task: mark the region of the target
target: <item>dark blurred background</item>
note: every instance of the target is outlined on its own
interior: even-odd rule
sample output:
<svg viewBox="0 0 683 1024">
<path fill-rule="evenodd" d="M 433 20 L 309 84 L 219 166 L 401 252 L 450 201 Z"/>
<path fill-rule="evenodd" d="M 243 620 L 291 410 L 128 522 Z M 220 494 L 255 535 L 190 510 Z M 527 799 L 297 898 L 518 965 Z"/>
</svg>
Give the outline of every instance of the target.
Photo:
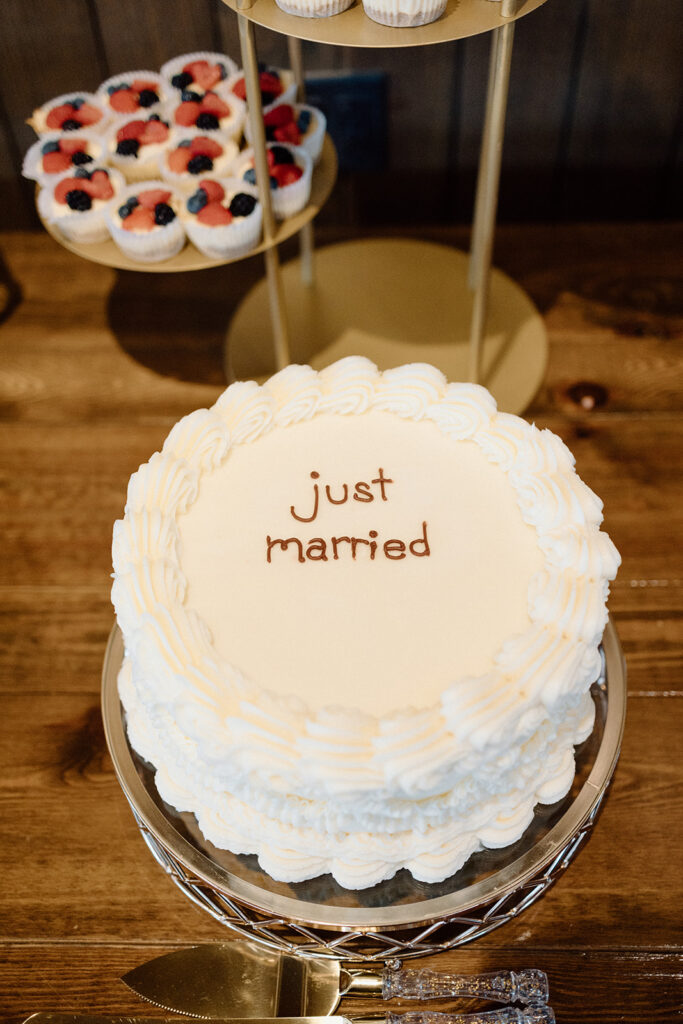
<svg viewBox="0 0 683 1024">
<path fill-rule="evenodd" d="M 680 3 L 675 0 L 551 0 L 516 24 L 498 220 L 516 222 L 673 219 L 681 216 L 682 33 Z M 341 170 L 337 187 L 319 220 L 330 226 L 466 223 L 470 221 L 484 105 L 490 36 L 478 36 L 462 41 L 412 49 L 366 50 L 303 44 L 309 99 L 324 107 L 339 151 Z M 22 155 L 36 137 L 24 121 L 45 100 L 73 89 L 94 90 L 107 76 L 128 70 L 154 70 L 173 55 L 199 49 L 223 50 L 240 63 L 235 14 L 216 0 L 4 0 L 0 6 L 0 169 L 3 228 L 29 229 L 38 225 L 33 203 L 33 185 L 20 177 Z M 255 29 L 259 60 L 288 67 L 287 39 L 259 28 Z"/>
</svg>

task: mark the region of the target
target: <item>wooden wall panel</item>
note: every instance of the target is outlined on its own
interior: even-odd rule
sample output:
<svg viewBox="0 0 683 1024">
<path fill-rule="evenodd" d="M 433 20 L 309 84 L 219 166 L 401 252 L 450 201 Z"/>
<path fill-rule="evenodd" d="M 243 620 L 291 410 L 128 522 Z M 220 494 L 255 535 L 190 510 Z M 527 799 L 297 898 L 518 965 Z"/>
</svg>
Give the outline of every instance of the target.
<svg viewBox="0 0 683 1024">
<path fill-rule="evenodd" d="M 132 69 L 157 70 L 163 62 L 183 52 L 215 49 L 218 43 L 214 15 L 216 5 L 214 0 L 195 0 L 191 3 L 140 3 L 136 0 L 95 0 L 97 17 L 108 66 L 108 75 Z"/>
</svg>

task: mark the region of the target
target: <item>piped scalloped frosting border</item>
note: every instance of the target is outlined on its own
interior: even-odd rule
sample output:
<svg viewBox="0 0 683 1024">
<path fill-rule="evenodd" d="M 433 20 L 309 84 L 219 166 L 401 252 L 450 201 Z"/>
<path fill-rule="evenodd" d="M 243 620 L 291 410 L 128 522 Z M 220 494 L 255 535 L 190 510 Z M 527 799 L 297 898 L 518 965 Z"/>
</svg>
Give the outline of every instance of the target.
<svg viewBox="0 0 683 1024">
<path fill-rule="evenodd" d="M 207 840 L 234 853 L 258 853 L 262 868 L 279 880 L 296 881 L 330 871 L 343 886 L 361 889 L 408 867 L 417 878 L 431 883 L 452 875 L 475 850 L 514 843 L 530 823 L 535 803 L 556 801 L 568 791 L 574 776 L 574 745 L 591 733 L 594 711 L 588 689 L 599 673 L 599 645 L 607 619 L 606 596 L 621 559 L 607 535 L 600 531 L 602 503 L 575 473 L 573 456 L 557 436 L 497 410 L 491 395 L 479 385 L 449 383 L 435 367 L 419 363 L 381 372 L 367 359 L 349 356 L 319 372 L 307 366 L 289 366 L 261 386 L 253 382 L 232 384 L 211 408 L 190 413 L 173 428 L 163 446 L 130 480 L 124 518 L 114 525 L 112 597 L 127 653 L 119 684 L 132 746 L 156 767 L 159 792 L 178 809 L 193 811 Z M 529 630 L 504 642 L 486 676 L 454 680 L 436 706 L 378 718 L 340 707 L 311 712 L 296 699 L 257 687 L 217 655 L 207 625 L 185 604 L 186 584 L 178 555 L 176 518 L 193 504 L 201 474 L 221 466 L 234 446 L 255 443 L 264 433 L 322 415 L 353 416 L 380 409 L 407 420 L 431 420 L 450 439 L 472 441 L 508 477 L 524 521 L 535 530 L 545 567 L 532 578 L 528 594 Z"/>
</svg>

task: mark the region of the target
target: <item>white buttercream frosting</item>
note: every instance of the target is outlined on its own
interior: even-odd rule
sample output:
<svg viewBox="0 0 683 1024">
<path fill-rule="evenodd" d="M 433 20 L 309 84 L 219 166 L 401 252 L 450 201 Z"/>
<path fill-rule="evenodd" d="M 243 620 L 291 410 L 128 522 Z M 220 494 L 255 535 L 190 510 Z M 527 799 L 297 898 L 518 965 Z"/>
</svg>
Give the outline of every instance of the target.
<svg viewBox="0 0 683 1024">
<path fill-rule="evenodd" d="M 173 428 L 162 449 L 130 479 L 125 517 L 115 525 L 113 599 L 127 649 L 119 686 L 133 748 L 155 766 L 159 794 L 177 809 L 194 813 L 207 840 L 234 853 L 258 854 L 262 868 L 278 880 L 295 881 L 328 872 L 348 888 L 368 887 L 406 866 L 419 880 L 438 881 L 457 871 L 474 851 L 514 843 L 529 825 L 537 802 L 552 803 L 568 791 L 574 776 L 574 745 L 588 737 L 594 720 L 589 688 L 599 671 L 598 645 L 605 625 L 608 582 L 616 573 L 620 557 L 600 527 L 601 503 L 576 475 L 571 454 L 556 435 L 499 412 L 485 388 L 448 382 L 430 365 L 403 366 L 381 373 L 367 360 L 354 356 L 318 372 L 292 365 L 260 387 L 253 382 L 232 384 L 211 409 L 191 413 Z"/>
</svg>

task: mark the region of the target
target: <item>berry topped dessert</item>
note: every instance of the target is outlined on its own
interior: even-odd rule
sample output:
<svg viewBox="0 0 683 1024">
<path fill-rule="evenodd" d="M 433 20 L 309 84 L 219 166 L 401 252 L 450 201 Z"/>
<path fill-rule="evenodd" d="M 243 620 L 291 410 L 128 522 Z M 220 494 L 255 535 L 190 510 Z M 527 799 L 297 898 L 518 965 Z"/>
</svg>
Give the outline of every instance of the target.
<svg viewBox="0 0 683 1024">
<path fill-rule="evenodd" d="M 158 73 L 147 71 L 125 73 L 108 79 L 99 87 L 97 94 L 115 116 L 126 117 L 143 110 L 150 112 L 158 112 L 167 96 L 165 83 Z"/>
<path fill-rule="evenodd" d="M 222 259 L 235 258 L 244 254 L 254 247 L 260 239 L 262 222 L 262 212 L 255 187 L 247 185 L 237 179 L 202 179 L 197 189 L 186 201 L 183 213 L 186 228 L 189 238 L 201 252 L 213 258 Z"/>
<path fill-rule="evenodd" d="M 62 235 L 72 241 L 87 244 L 106 240 L 108 233 L 105 217 L 105 209 L 114 196 L 126 186 L 122 175 L 113 168 L 97 167 L 91 169 L 81 166 L 58 177 L 52 184 L 42 188 L 38 198 L 38 211 L 45 222 L 57 225 Z"/>
<path fill-rule="evenodd" d="M 297 88 L 293 74 L 290 70 L 259 66 L 259 81 L 261 96 L 261 103 L 264 110 L 277 101 L 284 102 L 295 102 Z M 239 99 L 246 102 L 246 85 L 243 72 L 239 71 L 226 82 L 227 89 Z"/>
<path fill-rule="evenodd" d="M 23 175 L 44 185 L 75 167 L 92 165 L 102 159 L 103 147 L 102 139 L 91 131 L 86 130 L 76 133 L 65 134 L 60 132 L 48 133 L 42 136 L 26 153 L 22 169 Z"/>
<path fill-rule="evenodd" d="M 287 144 L 268 144 L 267 153 L 270 181 L 272 207 L 275 215 L 280 218 L 287 217 L 299 212 L 307 203 L 310 196 L 312 169 L 312 159 L 304 149 Z M 256 185 L 256 174 L 253 149 L 243 151 L 234 164 L 235 175 L 251 185 Z"/>
<path fill-rule="evenodd" d="M 185 240 L 185 231 L 178 215 L 181 207 L 181 197 L 161 181 L 153 181 L 143 187 L 136 185 L 128 186 L 119 197 L 110 204 L 107 211 L 107 221 L 111 235 L 120 249 L 132 259 L 143 262 L 155 262 L 170 258 L 183 248 Z"/>
<path fill-rule="evenodd" d="M 110 130 L 107 137 L 108 158 L 112 164 L 120 169 L 129 181 L 142 180 L 158 176 L 158 161 L 160 156 L 168 146 L 170 138 L 170 125 L 157 114 L 151 114 L 147 119 L 133 118 L 114 125 Z"/>
<path fill-rule="evenodd" d="M 165 63 L 161 69 L 161 75 L 178 93 L 190 92 L 199 97 L 208 91 L 213 90 L 237 71 L 237 64 L 226 55 L 221 53 L 203 51 L 181 55 Z"/>
<path fill-rule="evenodd" d="M 65 132 L 77 131 L 94 126 L 103 127 L 108 121 L 106 110 L 98 97 L 93 94 L 84 92 L 67 94 L 57 97 L 35 110 L 29 122 L 37 134 L 56 131 Z"/>
<path fill-rule="evenodd" d="M 160 171 L 164 179 L 184 190 L 194 189 L 199 176 L 209 173 L 220 175 L 228 173 L 229 168 L 238 153 L 237 143 L 217 133 L 211 137 L 192 129 L 183 130 L 177 129 L 172 134 L 169 146 L 159 162 Z"/>
<path fill-rule="evenodd" d="M 245 117 L 245 106 L 234 96 L 223 98 L 213 91 L 207 91 L 201 97 L 189 91 L 183 91 L 180 102 L 174 109 L 171 116 L 174 123 L 182 127 L 191 127 L 210 132 L 220 131 L 232 138 L 240 137 Z"/>
<path fill-rule="evenodd" d="M 323 113 L 316 108 L 301 104 L 293 104 L 278 102 L 264 114 L 265 137 L 267 142 L 284 142 L 297 146 L 301 145 L 307 150 L 315 162 L 320 158 L 326 127 L 326 119 Z M 247 140 L 251 142 L 250 127 L 246 122 L 245 133 Z"/>
</svg>

